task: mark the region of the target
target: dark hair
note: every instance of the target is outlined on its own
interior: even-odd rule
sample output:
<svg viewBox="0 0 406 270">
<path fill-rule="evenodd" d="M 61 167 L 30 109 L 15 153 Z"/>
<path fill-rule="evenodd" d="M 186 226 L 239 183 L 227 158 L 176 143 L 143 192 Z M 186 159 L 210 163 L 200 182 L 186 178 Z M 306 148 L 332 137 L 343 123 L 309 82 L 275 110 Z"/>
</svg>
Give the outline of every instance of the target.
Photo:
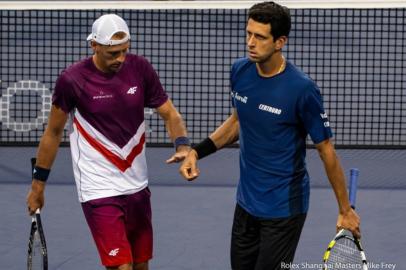
<svg viewBox="0 0 406 270">
<path fill-rule="evenodd" d="M 261 23 L 266 24 L 270 24 L 271 28 L 271 33 L 274 39 L 275 40 L 282 36 L 288 36 L 291 28 L 291 19 L 289 9 L 274 2 L 263 2 L 253 5 L 249 10 L 248 14 L 248 18 Z"/>
</svg>

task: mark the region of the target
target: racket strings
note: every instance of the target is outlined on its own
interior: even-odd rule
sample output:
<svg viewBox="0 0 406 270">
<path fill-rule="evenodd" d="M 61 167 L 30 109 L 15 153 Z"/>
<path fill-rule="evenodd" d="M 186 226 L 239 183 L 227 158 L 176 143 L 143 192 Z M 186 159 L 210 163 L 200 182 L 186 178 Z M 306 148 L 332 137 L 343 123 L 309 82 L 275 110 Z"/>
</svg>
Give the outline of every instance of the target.
<svg viewBox="0 0 406 270">
<path fill-rule="evenodd" d="M 355 268 L 362 265 L 362 257 L 360 252 L 358 248 L 355 243 L 351 240 L 347 238 L 340 238 L 333 247 L 331 251 L 329 256 L 328 263 L 336 266 L 339 270 L 341 266 L 346 265 L 352 266 L 356 269 L 362 269 L 360 268 Z"/>
</svg>

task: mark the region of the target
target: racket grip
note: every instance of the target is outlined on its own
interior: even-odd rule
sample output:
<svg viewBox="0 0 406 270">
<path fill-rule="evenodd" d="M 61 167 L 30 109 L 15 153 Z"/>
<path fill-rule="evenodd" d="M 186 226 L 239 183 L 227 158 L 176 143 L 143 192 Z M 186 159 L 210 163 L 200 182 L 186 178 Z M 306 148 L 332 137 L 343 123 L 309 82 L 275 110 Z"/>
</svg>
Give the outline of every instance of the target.
<svg viewBox="0 0 406 270">
<path fill-rule="evenodd" d="M 31 159 L 31 178 L 33 178 L 33 175 L 34 167 L 36 163 L 36 158 L 34 157 L 32 158 Z M 38 208 L 35 213 L 36 214 L 40 214 L 40 208 Z M 34 216 L 33 219 L 34 221 Z"/>
<path fill-rule="evenodd" d="M 359 174 L 359 170 L 355 168 L 351 168 L 353 169 L 350 169 L 350 176 L 349 193 L 349 197 L 350 203 L 352 208 L 355 209 L 356 201 L 357 185 Z"/>
<path fill-rule="evenodd" d="M 40 214 L 40 209 L 39 207 L 31 217 L 32 218 L 32 222 L 37 222 L 37 220 L 36 215 L 39 214 Z"/>
</svg>

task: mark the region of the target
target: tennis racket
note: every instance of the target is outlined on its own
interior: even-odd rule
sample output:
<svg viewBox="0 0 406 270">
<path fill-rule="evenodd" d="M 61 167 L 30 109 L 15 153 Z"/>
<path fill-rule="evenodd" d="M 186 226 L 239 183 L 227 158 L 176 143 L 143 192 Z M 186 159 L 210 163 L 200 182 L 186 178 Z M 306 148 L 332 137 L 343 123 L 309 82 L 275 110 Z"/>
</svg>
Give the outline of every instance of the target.
<svg viewBox="0 0 406 270">
<path fill-rule="evenodd" d="M 48 264 L 47 251 L 45 237 L 42 225 L 40 213 L 40 209 L 37 209 L 35 214 L 32 216 L 32 220 L 29 241 L 28 246 L 27 269 L 30 270 L 48 270 Z M 32 167 L 34 166 L 36 161 L 34 157 L 31 160 Z"/>
<path fill-rule="evenodd" d="M 323 258 L 323 270 L 348 269 L 357 269 L 368 270 L 368 266 L 365 253 L 361 245 L 360 240 L 355 237 L 350 231 L 343 229 L 338 232 L 334 238 L 329 244 Z M 358 169 L 350 169 L 350 175 L 349 198 L 350 199 L 351 207 L 355 209 L 357 186 L 357 184 L 359 173 Z"/>
</svg>

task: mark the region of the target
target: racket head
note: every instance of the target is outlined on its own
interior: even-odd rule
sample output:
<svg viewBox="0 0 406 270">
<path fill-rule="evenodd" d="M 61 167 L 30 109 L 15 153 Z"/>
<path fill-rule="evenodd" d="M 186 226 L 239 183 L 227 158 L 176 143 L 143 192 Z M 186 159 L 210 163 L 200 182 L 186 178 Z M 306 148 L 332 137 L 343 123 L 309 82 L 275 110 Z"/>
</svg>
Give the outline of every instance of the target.
<svg viewBox="0 0 406 270">
<path fill-rule="evenodd" d="M 346 269 L 357 269 L 368 270 L 368 266 L 364 250 L 363 249 L 360 240 L 354 237 L 350 231 L 342 229 L 337 234 L 334 238 L 330 243 L 323 257 L 323 270 Z"/>
<path fill-rule="evenodd" d="M 39 208 L 32 217 L 31 227 L 30 232 L 28 247 L 27 264 L 27 270 L 48 270 L 48 260 L 46 244 L 45 238 L 42 226 L 41 218 Z"/>
</svg>

